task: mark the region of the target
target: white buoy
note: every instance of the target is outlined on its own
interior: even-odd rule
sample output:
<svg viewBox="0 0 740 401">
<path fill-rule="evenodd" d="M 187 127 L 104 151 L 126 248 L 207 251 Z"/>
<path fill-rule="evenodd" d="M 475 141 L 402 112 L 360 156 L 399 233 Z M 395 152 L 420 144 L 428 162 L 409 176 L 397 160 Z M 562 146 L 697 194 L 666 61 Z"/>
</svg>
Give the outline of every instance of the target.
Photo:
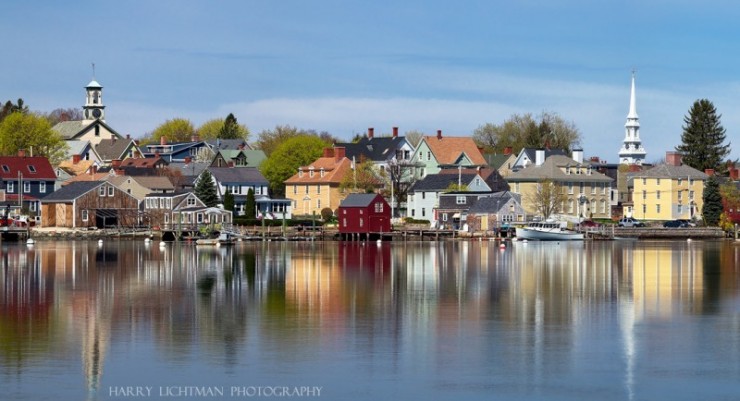
<svg viewBox="0 0 740 401">
<path fill-rule="evenodd" d="M 144 244 L 148 244 L 152 241 L 151 240 L 150 238 L 145 238 L 144 242 L 146 243 Z"/>
<path fill-rule="evenodd" d="M 526 244 L 528 241 L 527 239 L 523 239 L 522 242 Z"/>
<path fill-rule="evenodd" d="M 377 245 L 381 245 L 382 243 L 382 241 L 383 240 L 379 239 L 376 241 Z"/>
<path fill-rule="evenodd" d="M 506 249 L 506 245 L 503 243 L 501 243 L 499 247 L 502 251 L 503 250 Z"/>
<path fill-rule="evenodd" d="M 35 240 L 32 238 L 28 238 L 26 242 L 28 244 L 26 245 L 31 245 L 35 244 Z"/>
<path fill-rule="evenodd" d="M 103 244 L 103 240 L 101 239 L 98 240 L 98 245 L 102 245 Z"/>
<path fill-rule="evenodd" d="M 159 246 L 161 247 L 165 247 L 166 245 L 167 244 L 163 241 L 160 241 Z"/>
<path fill-rule="evenodd" d="M 687 242 L 691 242 L 693 240 L 691 238 L 687 238 Z"/>
</svg>

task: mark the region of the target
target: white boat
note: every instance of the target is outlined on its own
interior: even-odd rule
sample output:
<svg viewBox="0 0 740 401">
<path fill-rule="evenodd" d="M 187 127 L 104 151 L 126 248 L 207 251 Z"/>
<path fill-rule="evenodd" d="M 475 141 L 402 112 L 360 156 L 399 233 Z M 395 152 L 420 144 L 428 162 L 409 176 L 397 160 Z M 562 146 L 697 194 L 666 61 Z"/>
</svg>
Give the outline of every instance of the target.
<svg viewBox="0 0 740 401">
<path fill-rule="evenodd" d="M 235 243 L 234 238 L 230 234 L 226 233 L 221 233 L 218 238 L 214 238 L 200 239 L 196 240 L 196 245 L 231 245 Z"/>
<path fill-rule="evenodd" d="M 533 222 L 524 227 L 516 227 L 516 236 L 518 240 L 547 240 L 551 241 L 570 240 L 584 240 L 584 234 L 567 229 L 564 222 L 548 221 L 543 222 Z"/>
</svg>

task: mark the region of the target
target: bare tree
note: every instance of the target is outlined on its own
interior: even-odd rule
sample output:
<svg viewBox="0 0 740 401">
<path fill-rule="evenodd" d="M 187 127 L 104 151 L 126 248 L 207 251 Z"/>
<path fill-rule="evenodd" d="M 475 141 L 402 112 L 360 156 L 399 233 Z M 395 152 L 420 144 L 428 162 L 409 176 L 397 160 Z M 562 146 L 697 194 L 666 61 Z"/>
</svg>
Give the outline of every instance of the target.
<svg viewBox="0 0 740 401">
<path fill-rule="evenodd" d="M 405 138 L 414 148 L 418 147 L 419 144 L 423 138 L 424 134 L 420 131 L 413 130 L 411 131 L 407 131 L 405 134 Z"/>
<path fill-rule="evenodd" d="M 535 210 L 545 219 L 556 213 L 563 203 L 567 200 L 567 196 L 563 193 L 561 185 L 548 180 L 544 180 L 537 184 L 537 189 L 532 193 L 527 194 L 525 197 L 526 201 L 534 206 Z"/>
<path fill-rule="evenodd" d="M 416 165 L 408 160 L 401 160 L 393 159 L 389 162 L 384 174 L 384 178 L 386 190 L 383 196 L 390 197 L 391 187 L 392 186 L 393 197 L 395 201 L 396 205 L 400 205 L 407 200 L 408 192 L 410 188 L 417 180 L 417 175 L 414 174 Z M 393 210 L 399 210 L 397 208 Z"/>
</svg>

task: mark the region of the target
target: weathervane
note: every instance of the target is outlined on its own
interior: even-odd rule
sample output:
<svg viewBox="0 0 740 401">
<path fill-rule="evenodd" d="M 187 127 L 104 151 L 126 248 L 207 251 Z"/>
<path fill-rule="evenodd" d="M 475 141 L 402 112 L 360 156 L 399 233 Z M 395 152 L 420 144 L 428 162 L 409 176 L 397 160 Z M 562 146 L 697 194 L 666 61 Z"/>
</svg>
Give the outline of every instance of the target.
<svg viewBox="0 0 740 401">
<path fill-rule="evenodd" d="M 95 80 L 95 63 L 93 62 L 91 63 L 92 65 L 93 80 Z"/>
</svg>

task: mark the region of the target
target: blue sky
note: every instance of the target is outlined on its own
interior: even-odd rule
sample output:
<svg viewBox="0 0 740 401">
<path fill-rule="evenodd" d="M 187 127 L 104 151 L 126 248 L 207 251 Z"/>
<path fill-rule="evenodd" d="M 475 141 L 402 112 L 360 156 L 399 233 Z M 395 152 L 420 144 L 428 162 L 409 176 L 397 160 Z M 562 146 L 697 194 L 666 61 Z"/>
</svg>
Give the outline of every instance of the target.
<svg viewBox="0 0 740 401">
<path fill-rule="evenodd" d="M 648 162 L 657 160 L 679 143 L 683 119 L 695 99 L 708 98 L 715 103 L 732 145 L 740 146 L 738 135 L 740 96 L 740 51 L 740 6 L 730 1 L 434 1 L 173 1 L 35 1 L 6 3 L 0 16 L 0 35 L 5 38 L 0 66 L 0 100 L 23 98 L 32 110 L 47 111 L 60 107 L 82 107 L 85 85 L 92 79 L 91 62 L 96 63 L 96 79 L 103 85 L 107 122 L 121 133 L 140 137 L 166 120 L 181 116 L 196 124 L 233 112 L 254 134 L 282 123 L 331 133 L 346 140 L 372 126 L 379 132 L 421 130 L 430 134 L 441 128 L 446 135 L 467 135 L 484 122 L 501 123 L 513 113 L 555 112 L 580 127 L 585 154 L 616 162 L 628 110 L 631 69 L 637 69 L 637 106 Z M 733 146 L 732 157 L 740 155 Z"/>
</svg>

